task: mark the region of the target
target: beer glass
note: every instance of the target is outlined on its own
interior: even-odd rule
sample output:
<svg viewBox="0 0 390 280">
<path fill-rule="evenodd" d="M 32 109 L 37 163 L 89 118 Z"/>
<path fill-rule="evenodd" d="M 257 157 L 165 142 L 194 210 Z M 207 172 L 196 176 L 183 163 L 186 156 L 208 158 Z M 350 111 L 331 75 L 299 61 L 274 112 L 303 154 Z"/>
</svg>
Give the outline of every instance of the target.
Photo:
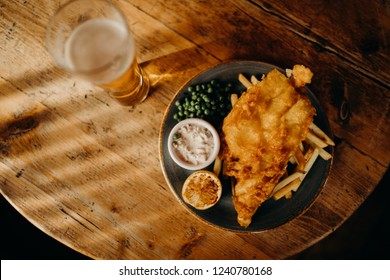
<svg viewBox="0 0 390 280">
<path fill-rule="evenodd" d="M 46 34 L 46 41 L 47 49 L 58 65 L 71 73 L 76 74 L 107 90 L 112 97 L 122 105 L 133 106 L 145 100 L 149 91 L 149 79 L 137 62 L 136 56 L 135 41 L 129 29 L 125 18 L 118 8 L 108 1 L 102 0 L 73 0 L 61 7 L 49 22 Z"/>
</svg>

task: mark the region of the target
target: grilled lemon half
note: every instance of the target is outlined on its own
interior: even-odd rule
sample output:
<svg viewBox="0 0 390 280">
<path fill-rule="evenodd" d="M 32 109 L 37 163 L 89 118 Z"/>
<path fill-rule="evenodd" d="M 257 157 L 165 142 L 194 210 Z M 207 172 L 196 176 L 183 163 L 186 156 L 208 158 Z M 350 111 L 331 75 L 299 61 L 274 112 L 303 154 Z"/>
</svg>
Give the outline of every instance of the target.
<svg viewBox="0 0 390 280">
<path fill-rule="evenodd" d="M 184 183 L 182 190 L 182 196 L 184 201 L 199 210 L 204 210 L 209 208 L 215 205 L 219 200 L 221 196 L 222 192 L 222 185 L 220 180 L 216 174 L 212 172 L 205 170 L 200 170 L 193 173 L 188 177 Z"/>
</svg>

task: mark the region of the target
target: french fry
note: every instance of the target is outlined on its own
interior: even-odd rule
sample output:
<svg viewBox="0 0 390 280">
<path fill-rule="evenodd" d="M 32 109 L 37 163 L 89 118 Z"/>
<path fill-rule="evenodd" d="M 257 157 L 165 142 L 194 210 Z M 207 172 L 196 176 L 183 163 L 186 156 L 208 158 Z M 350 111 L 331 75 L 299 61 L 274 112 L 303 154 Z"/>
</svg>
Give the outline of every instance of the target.
<svg viewBox="0 0 390 280">
<path fill-rule="evenodd" d="M 296 158 L 295 159 L 294 155 L 290 157 L 289 162 L 294 165 L 298 164 L 297 163 Z"/>
<path fill-rule="evenodd" d="M 306 160 L 301 150 L 299 149 L 298 148 L 294 154 L 294 156 L 298 166 L 298 169 L 303 170 L 305 163 L 306 165 Z"/>
<path fill-rule="evenodd" d="M 227 166 L 226 161 L 222 161 L 222 171 L 221 169 L 222 174 L 221 174 L 224 179 L 228 179 L 228 175 L 226 174 L 227 170 Z"/>
<path fill-rule="evenodd" d="M 248 89 L 252 87 L 253 86 L 251 82 L 242 74 L 241 73 L 238 75 L 238 79 L 243 85 L 245 87 Z"/>
<path fill-rule="evenodd" d="M 236 182 L 234 177 L 230 177 L 230 182 L 232 194 L 234 197 L 235 193 L 235 186 Z"/>
<path fill-rule="evenodd" d="M 329 145 L 316 135 L 310 131 L 309 131 L 307 135 L 307 139 L 313 143 L 317 146 L 321 148 L 324 148 L 328 146 Z"/>
<path fill-rule="evenodd" d="M 284 199 L 288 199 L 292 198 L 292 191 L 291 191 L 287 193 L 286 193 L 284 197 L 286 198 Z"/>
<path fill-rule="evenodd" d="M 288 177 L 289 175 L 286 169 L 285 171 L 281 177 L 281 179 L 284 179 Z"/>
<path fill-rule="evenodd" d="M 215 160 L 213 168 L 213 172 L 218 176 L 219 175 L 222 168 L 222 160 L 218 155 Z"/>
<path fill-rule="evenodd" d="M 314 151 L 314 148 L 317 146 L 312 147 L 314 146 L 309 145 L 309 147 L 304 155 L 305 161 L 305 163 L 309 160 L 312 155 Z"/>
<path fill-rule="evenodd" d="M 278 191 L 274 194 L 273 193 L 273 198 L 276 200 L 278 200 L 283 197 L 287 195 L 288 196 L 289 196 L 289 192 L 296 191 L 299 187 L 301 183 L 301 179 L 299 178 L 297 178 L 291 182 L 283 188 Z"/>
<path fill-rule="evenodd" d="M 253 85 L 257 84 L 258 82 L 259 84 L 259 80 L 253 75 L 251 76 L 251 80 L 250 80 Z"/>
<path fill-rule="evenodd" d="M 289 161 L 292 165 L 296 165 L 295 171 L 298 172 L 302 173 L 305 165 L 310 158 L 314 150 L 314 149 L 311 145 L 307 146 L 310 148 L 306 148 L 306 151 L 303 155 L 303 153 L 305 150 L 303 143 L 302 141 L 299 145 L 299 151 L 298 151 L 291 157 L 290 157 Z"/>
<path fill-rule="evenodd" d="M 234 93 L 232 94 L 231 95 L 231 102 L 232 108 L 234 106 L 238 99 L 238 95 Z"/>
<path fill-rule="evenodd" d="M 311 123 L 309 127 L 312 132 L 318 136 L 320 138 L 324 140 L 324 142 L 328 144 L 328 145 L 335 146 L 335 144 L 333 140 L 325 133 L 316 125 L 313 123 Z"/>
<path fill-rule="evenodd" d="M 325 160 L 330 160 L 328 159 L 332 158 L 332 155 L 330 154 L 322 148 L 318 147 L 316 144 L 311 141 L 307 139 L 306 138 L 306 142 L 313 148 L 317 148 L 319 153 L 319 156 Z"/>
<path fill-rule="evenodd" d="M 303 180 L 311 168 L 318 157 L 319 156 L 319 152 L 318 148 L 315 148 L 310 158 L 307 162 L 303 170 L 303 173 L 300 177 L 302 181 L 304 181 Z"/>
<path fill-rule="evenodd" d="M 324 153 L 324 159 L 332 156 L 320 147 L 314 147 L 316 148 L 311 148 L 306 152 L 304 156 L 306 164 L 304 165 L 303 172 L 296 172 L 279 182 L 272 192 L 271 197 L 272 195 L 276 201 L 282 197 L 288 199 L 292 197 L 292 192 L 296 192 L 299 188 L 302 182 L 312 167 L 319 156 L 321 156 L 321 153 Z"/>
<path fill-rule="evenodd" d="M 299 144 L 299 148 L 303 153 L 305 149 L 304 150 L 304 146 L 302 142 L 300 142 Z"/>
<path fill-rule="evenodd" d="M 271 196 L 277 192 L 282 189 L 296 179 L 301 177 L 302 173 L 298 172 L 295 172 L 279 182 L 275 187 L 272 193 L 271 192 Z"/>
<path fill-rule="evenodd" d="M 319 152 L 319 156 L 325 160 L 328 160 L 332 158 L 332 155 L 326 151 L 322 148 L 317 148 Z"/>
<path fill-rule="evenodd" d="M 292 69 L 286 69 L 285 71 L 286 73 L 286 75 L 289 79 L 292 75 Z"/>
</svg>

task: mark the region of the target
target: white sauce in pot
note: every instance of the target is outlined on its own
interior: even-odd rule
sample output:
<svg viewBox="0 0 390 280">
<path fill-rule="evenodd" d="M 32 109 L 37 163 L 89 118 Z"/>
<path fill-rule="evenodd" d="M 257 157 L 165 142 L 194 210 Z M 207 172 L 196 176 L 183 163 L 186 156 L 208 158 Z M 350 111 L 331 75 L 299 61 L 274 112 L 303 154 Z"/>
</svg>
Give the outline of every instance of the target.
<svg viewBox="0 0 390 280">
<path fill-rule="evenodd" d="M 195 124 L 185 124 L 175 133 L 172 144 L 175 152 L 178 157 L 189 164 L 196 165 L 207 161 L 213 152 L 214 146 L 213 136 L 211 132 L 206 128 L 202 126 Z"/>
</svg>

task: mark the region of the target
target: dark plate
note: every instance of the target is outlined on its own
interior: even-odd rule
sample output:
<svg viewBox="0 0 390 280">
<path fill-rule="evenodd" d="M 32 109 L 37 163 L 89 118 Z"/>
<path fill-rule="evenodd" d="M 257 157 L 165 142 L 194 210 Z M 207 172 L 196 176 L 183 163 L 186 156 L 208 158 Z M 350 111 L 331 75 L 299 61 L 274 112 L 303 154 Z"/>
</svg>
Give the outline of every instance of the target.
<svg viewBox="0 0 390 280">
<path fill-rule="evenodd" d="M 236 61 L 221 64 L 198 75 L 192 79 L 179 90 L 169 105 L 164 116 L 160 131 L 160 157 L 163 173 L 171 189 L 178 200 L 191 212 L 206 222 L 219 227 L 235 231 L 252 232 L 259 232 L 277 227 L 291 220 L 305 211 L 314 201 L 327 179 L 332 163 L 332 159 L 328 161 L 318 158 L 308 175 L 305 178 L 297 192 L 293 194 L 292 198 L 287 200 L 283 198 L 277 201 L 270 199 L 261 205 L 256 213 L 253 217 L 250 226 L 246 228 L 241 227 L 236 220 L 237 215 L 232 202 L 232 196 L 230 184 L 227 182 L 223 182 L 223 192 L 220 201 L 213 207 L 207 210 L 200 211 L 193 208 L 182 200 L 181 192 L 184 181 L 193 171 L 186 170 L 176 165 L 170 157 L 167 146 L 167 140 L 170 131 L 177 122 L 172 118 L 177 109 L 174 104 L 176 100 L 182 99 L 188 86 L 197 84 L 207 82 L 213 79 L 217 79 L 223 82 L 233 82 L 236 88 L 236 92 L 242 92 L 246 89 L 239 83 L 236 83 L 239 72 L 243 74 L 248 78 L 253 75 L 260 79 L 262 74 L 265 74 L 276 68 L 283 73 L 283 70 L 273 65 L 260 62 L 250 61 Z M 314 121 L 326 134 L 332 135 L 327 118 L 320 106 L 318 101 L 312 92 L 307 88 L 307 93 L 313 105 L 317 109 L 317 114 Z M 333 155 L 333 148 L 328 146 L 327 151 Z M 212 170 L 212 165 L 206 169 Z"/>
</svg>

